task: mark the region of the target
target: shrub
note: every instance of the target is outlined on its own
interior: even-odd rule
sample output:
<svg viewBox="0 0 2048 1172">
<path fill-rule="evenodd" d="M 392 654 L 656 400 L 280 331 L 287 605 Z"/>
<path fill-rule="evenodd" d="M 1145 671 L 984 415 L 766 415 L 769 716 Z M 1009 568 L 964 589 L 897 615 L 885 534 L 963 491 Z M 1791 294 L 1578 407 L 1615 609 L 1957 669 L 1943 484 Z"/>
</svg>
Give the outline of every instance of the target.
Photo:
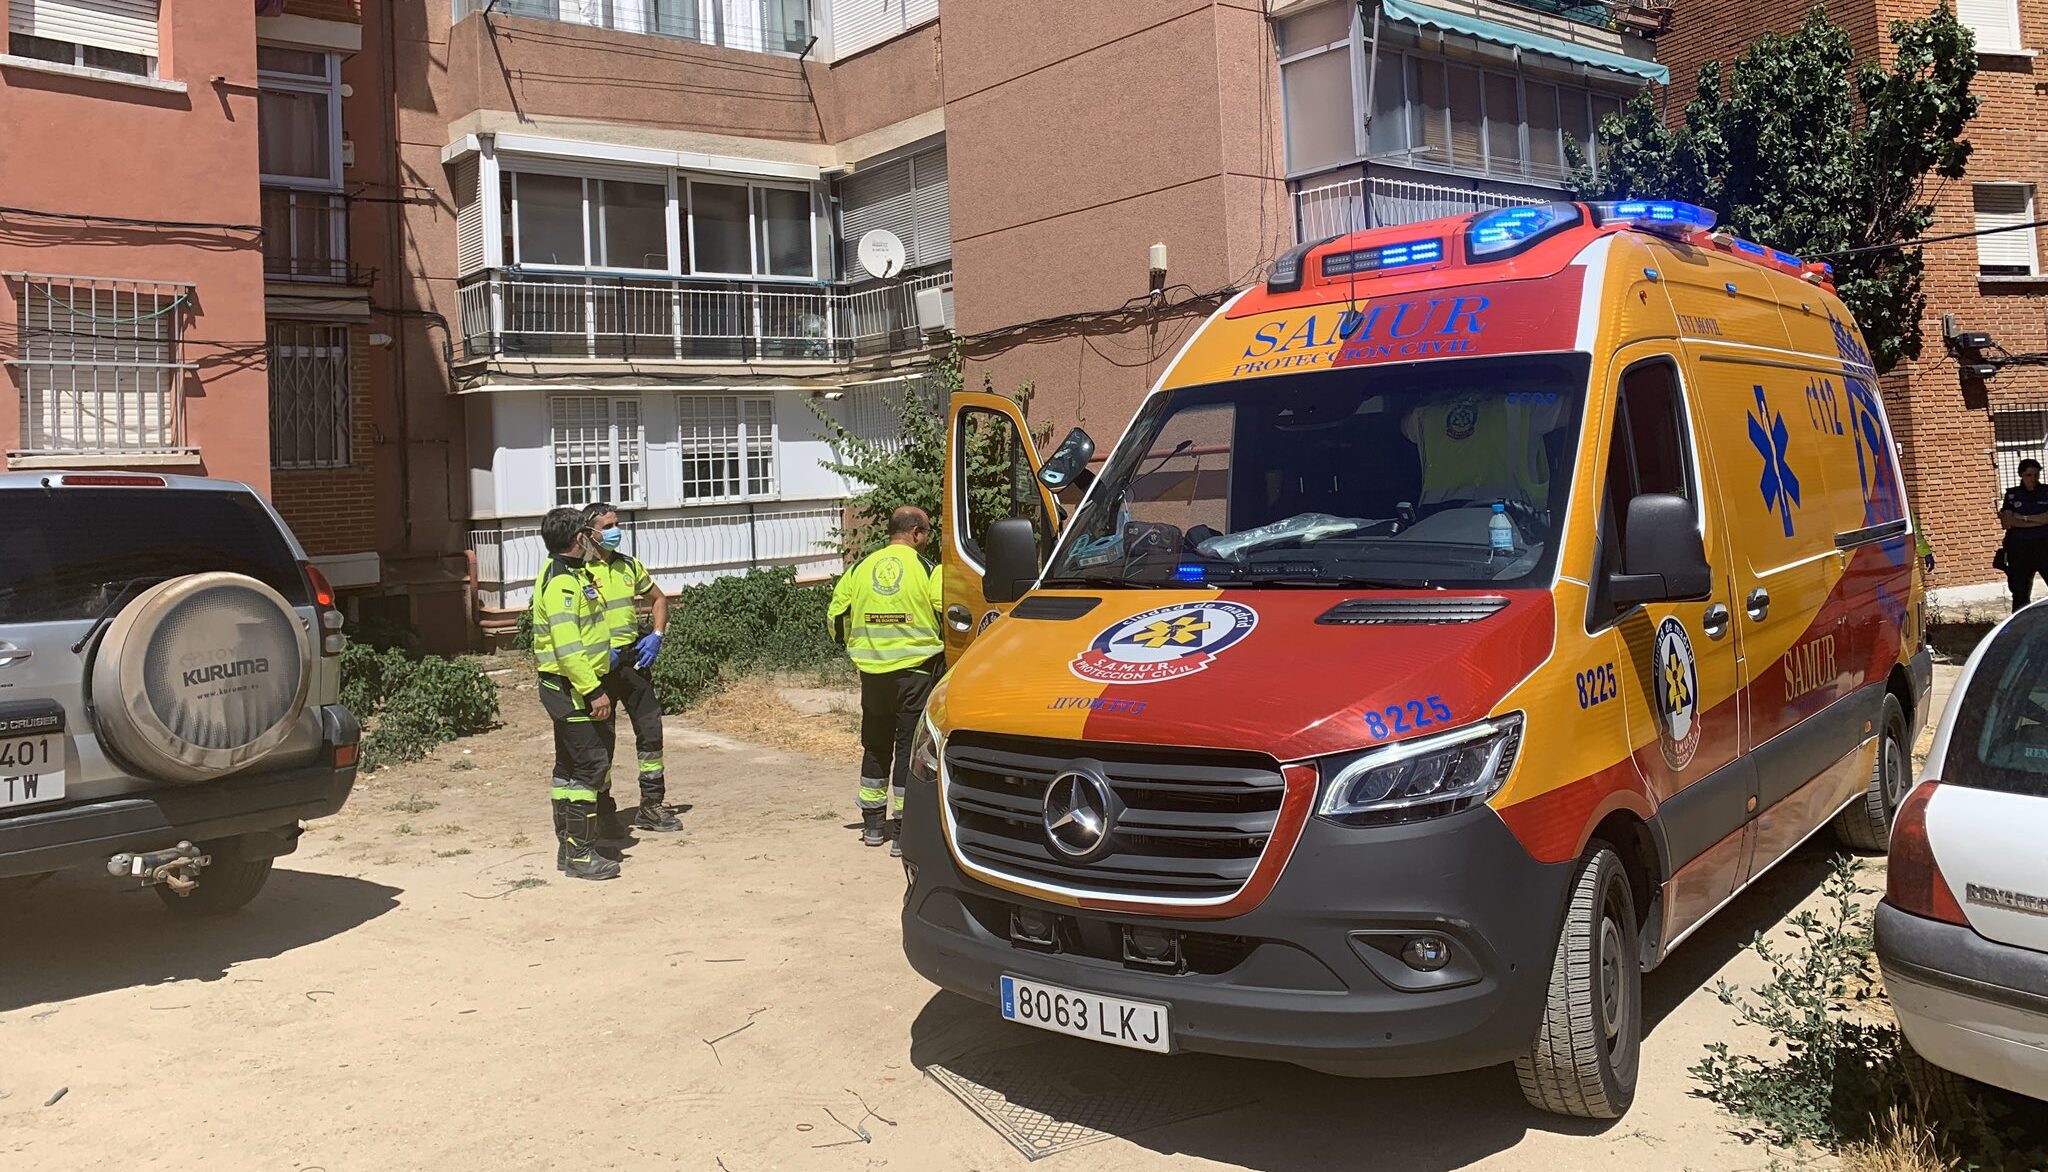
<svg viewBox="0 0 2048 1172">
<path fill-rule="evenodd" d="M 843 653 L 828 635 L 825 617 L 830 598 L 830 584 L 797 585 L 792 570 L 780 568 L 721 578 L 676 592 L 662 653 L 649 672 L 665 712 L 679 712 L 701 701 L 733 678 L 755 670 L 811 670 L 836 661 Z"/>
<path fill-rule="evenodd" d="M 397 649 L 378 651 L 366 645 L 350 644 L 341 656 L 342 700 L 363 722 L 367 730 L 360 751 L 365 769 L 422 758 L 434 745 L 490 729 L 498 715 L 497 687 L 473 658 L 448 659 L 434 656 L 411 657 Z"/>
</svg>

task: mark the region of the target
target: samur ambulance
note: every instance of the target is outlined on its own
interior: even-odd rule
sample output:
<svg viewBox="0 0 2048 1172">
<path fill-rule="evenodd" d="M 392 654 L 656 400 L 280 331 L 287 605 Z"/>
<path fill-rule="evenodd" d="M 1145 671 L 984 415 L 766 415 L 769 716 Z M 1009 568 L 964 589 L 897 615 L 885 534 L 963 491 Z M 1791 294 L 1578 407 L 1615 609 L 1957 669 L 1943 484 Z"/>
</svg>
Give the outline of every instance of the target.
<svg viewBox="0 0 2048 1172">
<path fill-rule="evenodd" d="M 904 825 L 906 955 L 924 976 L 1017 1022 L 1121 1046 L 1278 1059 L 1347 1075 L 1415 1075 L 1513 1063 L 1529 1102 L 1560 1114 L 1615 1118 L 1631 1103 L 1644 1021 L 1640 977 L 1760 875 L 1823 826 L 1862 850 L 1882 850 L 1929 694 L 1920 570 L 1894 446 L 1865 344 L 1821 266 L 1714 231 L 1711 212 L 1667 200 L 1523 207 L 1354 234 L 1295 249 L 1191 338 L 1093 477 L 1090 439 L 1077 431 L 1039 468 L 1014 405 L 996 395 L 955 395 L 944 566 L 952 660 L 918 736 Z M 1067 519 L 1049 486 L 1086 489 Z M 1014 457 L 986 484 L 989 455 Z"/>
</svg>

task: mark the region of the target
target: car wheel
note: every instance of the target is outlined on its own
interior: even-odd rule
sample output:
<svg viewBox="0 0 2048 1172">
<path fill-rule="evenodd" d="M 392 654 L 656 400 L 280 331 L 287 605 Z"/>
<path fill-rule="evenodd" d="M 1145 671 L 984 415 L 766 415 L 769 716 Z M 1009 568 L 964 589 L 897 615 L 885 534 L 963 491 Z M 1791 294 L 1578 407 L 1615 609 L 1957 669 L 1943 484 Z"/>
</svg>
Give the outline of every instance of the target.
<svg viewBox="0 0 2048 1172">
<path fill-rule="evenodd" d="M 1595 839 L 1581 861 L 1551 970 L 1546 1006 L 1530 1051 L 1514 1063 L 1524 1098 L 1534 1107 L 1557 1114 L 1594 1119 L 1618 1119 L 1631 1104 L 1637 1079 L 1641 1034 L 1641 975 L 1638 927 L 1630 885 L 1618 854 L 1606 844 Z"/>
<path fill-rule="evenodd" d="M 1968 1077 L 1935 1065 L 1920 1055 L 1902 1037 L 1900 1060 L 1903 1074 L 1916 1102 L 1930 1120 L 1961 1120 L 1979 1116 L 1987 1087 Z"/>
<path fill-rule="evenodd" d="M 164 884 L 153 888 L 173 914 L 189 917 L 219 916 L 234 912 L 250 902 L 261 890 L 270 875 L 274 860 L 270 858 L 247 860 L 230 858 L 221 859 L 202 869 L 198 886 L 187 895 L 180 895 Z"/>
<path fill-rule="evenodd" d="M 1870 779 L 1863 793 L 1837 815 L 1834 821 L 1834 833 L 1842 844 L 1856 851 L 1881 854 L 1886 851 L 1893 817 L 1912 784 L 1910 756 L 1903 710 L 1896 695 L 1887 693 L 1884 698 L 1881 720 L 1882 732 Z"/>
</svg>

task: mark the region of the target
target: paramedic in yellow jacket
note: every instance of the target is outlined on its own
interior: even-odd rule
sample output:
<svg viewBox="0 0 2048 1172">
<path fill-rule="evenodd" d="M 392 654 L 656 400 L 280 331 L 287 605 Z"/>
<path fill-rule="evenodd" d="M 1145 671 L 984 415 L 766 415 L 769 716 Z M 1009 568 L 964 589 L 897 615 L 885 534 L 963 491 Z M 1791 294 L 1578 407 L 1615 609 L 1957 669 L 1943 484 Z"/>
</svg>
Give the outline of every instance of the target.
<svg viewBox="0 0 2048 1172">
<path fill-rule="evenodd" d="M 598 580 L 611 629 L 611 663 L 603 684 L 617 711 L 629 720 L 635 737 L 640 801 L 631 828 L 655 833 L 680 831 L 681 823 L 667 806 L 660 702 L 648 674 L 662 646 L 670 609 L 669 600 L 639 560 L 619 550 L 623 540 L 616 505 L 601 501 L 584 506 L 583 514 L 588 533 L 595 535 L 597 546 L 590 567 Z M 613 797 L 608 788 L 598 796 L 602 833 L 608 838 L 626 838 L 626 827 L 620 823 Z M 653 628 L 645 635 L 640 632 L 637 605 L 642 596 L 651 600 Z"/>
<path fill-rule="evenodd" d="M 890 542 L 840 577 L 827 614 L 833 637 L 845 647 L 861 678 L 861 738 L 863 751 L 858 792 L 865 846 L 883 845 L 886 810 L 900 814 L 911 745 L 944 650 L 941 628 L 942 592 L 938 568 L 916 552 L 931 538 L 930 521 L 922 509 L 908 505 L 894 510 L 889 523 Z"/>
<path fill-rule="evenodd" d="M 602 683 L 610 661 L 611 633 L 599 580 L 588 562 L 596 543 L 579 509 L 561 506 L 546 514 L 540 530 L 550 556 L 536 580 L 530 618 L 540 700 L 554 727 L 554 757 L 551 796 L 558 847 L 557 868 L 570 878 L 600 880 L 619 876 L 619 863 L 596 852 L 599 829 L 598 795 L 607 787 L 613 741 L 612 702 Z"/>
</svg>

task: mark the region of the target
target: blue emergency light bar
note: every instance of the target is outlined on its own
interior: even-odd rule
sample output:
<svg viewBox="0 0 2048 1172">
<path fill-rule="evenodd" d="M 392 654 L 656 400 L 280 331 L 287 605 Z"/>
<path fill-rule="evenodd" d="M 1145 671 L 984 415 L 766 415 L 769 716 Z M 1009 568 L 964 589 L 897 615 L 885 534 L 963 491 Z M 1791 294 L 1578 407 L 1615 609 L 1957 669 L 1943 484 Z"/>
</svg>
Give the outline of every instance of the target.
<svg viewBox="0 0 2048 1172">
<path fill-rule="evenodd" d="M 1576 204 L 1559 203 L 1504 208 L 1480 214 L 1469 223 L 1466 234 L 1466 253 L 1469 260 L 1500 260 L 1515 255 L 1555 232 L 1581 223 L 1584 217 Z"/>
<path fill-rule="evenodd" d="M 1176 579 L 1182 582 L 1197 583 L 1205 582 L 1206 574 L 1205 567 L 1199 564 L 1181 564 L 1176 567 Z"/>
<path fill-rule="evenodd" d="M 1596 203 L 1592 205 L 1600 225 L 1623 224 L 1640 229 L 1668 234 L 1684 234 L 1711 229 L 1717 220 L 1712 210 L 1679 201 L 1651 200 L 1627 200 Z"/>
<path fill-rule="evenodd" d="M 1444 258 L 1443 239 L 1431 238 L 1327 255 L 1321 259 L 1322 276 L 1329 277 L 1382 271 L 1388 269 L 1441 262 Z"/>
</svg>

